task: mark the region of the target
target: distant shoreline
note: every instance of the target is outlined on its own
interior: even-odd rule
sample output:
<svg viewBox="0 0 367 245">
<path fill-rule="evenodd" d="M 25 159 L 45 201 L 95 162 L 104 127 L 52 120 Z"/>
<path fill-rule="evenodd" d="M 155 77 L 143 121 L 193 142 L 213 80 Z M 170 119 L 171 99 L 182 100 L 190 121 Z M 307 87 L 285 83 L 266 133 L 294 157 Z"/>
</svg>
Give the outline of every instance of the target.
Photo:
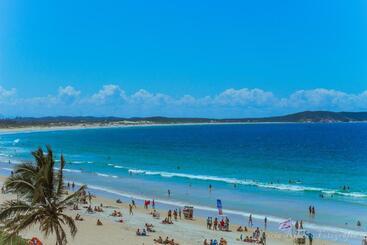
<svg viewBox="0 0 367 245">
<path fill-rule="evenodd" d="M 247 125 L 270 124 L 334 124 L 357 123 L 367 123 L 367 121 L 354 121 L 352 122 L 332 122 L 328 123 L 318 122 L 213 122 L 191 123 L 142 123 L 120 124 L 86 124 L 64 125 L 45 126 L 47 125 L 26 126 L 0 128 L 0 135 L 6 134 L 29 133 L 37 132 L 60 131 L 78 130 L 89 129 L 101 129 L 118 128 L 141 127 L 150 127 L 173 126 L 182 126 L 219 125 Z"/>
</svg>

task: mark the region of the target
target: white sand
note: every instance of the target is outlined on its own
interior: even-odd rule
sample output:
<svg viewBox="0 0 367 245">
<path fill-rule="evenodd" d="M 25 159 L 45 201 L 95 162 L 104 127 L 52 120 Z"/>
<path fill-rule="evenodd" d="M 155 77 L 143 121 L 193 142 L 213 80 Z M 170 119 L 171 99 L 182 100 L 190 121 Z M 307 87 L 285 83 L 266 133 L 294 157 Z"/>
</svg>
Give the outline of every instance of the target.
<svg viewBox="0 0 367 245">
<path fill-rule="evenodd" d="M 197 218 L 194 220 L 179 220 L 171 225 L 161 224 L 161 220 L 166 216 L 166 211 L 159 211 L 161 215 L 161 219 L 155 219 L 149 214 L 152 210 L 147 210 L 142 207 L 134 208 L 134 215 L 129 215 L 128 210 L 128 203 L 118 204 L 111 200 L 99 197 L 93 199 L 92 204 L 98 206 L 101 202 L 105 206 L 111 206 L 110 208 L 104 207 L 104 212 L 101 213 L 87 214 L 86 210 L 79 204 L 80 211 L 67 210 L 67 214 L 73 217 L 78 213 L 84 218 L 84 221 L 77 221 L 78 232 L 75 238 L 68 237 L 68 244 L 74 244 L 78 245 L 85 244 L 91 245 L 98 244 L 108 245 L 123 244 L 133 245 L 144 244 L 154 244 L 153 240 L 159 236 L 165 239 L 167 235 L 169 238 L 173 238 L 180 244 L 203 244 L 204 239 L 215 239 L 219 240 L 222 237 L 228 241 L 228 244 L 251 244 L 238 241 L 241 233 L 236 231 L 238 225 L 231 225 L 231 232 L 207 230 L 204 218 Z M 292 239 L 283 234 L 267 232 L 267 244 L 276 245 L 292 245 Z M 52 236 L 45 238 L 36 226 L 20 234 L 25 238 L 31 238 L 35 236 L 41 239 L 46 245 L 55 243 L 55 238 Z M 155 233 L 150 233 L 145 237 L 136 236 L 135 232 L 137 228 L 143 229 L 146 222 L 154 225 Z M 114 209 L 122 212 L 124 223 L 117 223 L 118 218 L 110 216 Z M 319 245 L 325 245 L 338 244 L 334 242 L 315 240 L 312 244 Z M 11 199 L 16 197 L 10 194 L 0 194 L 0 202 Z M 97 219 L 102 220 L 103 226 L 96 226 Z M 247 233 L 242 233 L 243 237 L 252 235 L 251 231 Z M 4 181 L 5 177 L 0 177 L 0 182 Z"/>
</svg>

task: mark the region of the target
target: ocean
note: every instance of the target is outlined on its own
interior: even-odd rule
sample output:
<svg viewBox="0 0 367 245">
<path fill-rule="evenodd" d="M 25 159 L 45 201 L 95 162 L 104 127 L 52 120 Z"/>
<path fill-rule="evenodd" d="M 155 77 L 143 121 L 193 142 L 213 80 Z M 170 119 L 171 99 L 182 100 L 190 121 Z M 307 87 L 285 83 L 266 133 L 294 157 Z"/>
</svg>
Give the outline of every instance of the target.
<svg viewBox="0 0 367 245">
<path fill-rule="evenodd" d="M 4 134 L 0 135 L 0 173 L 8 175 L 13 166 L 19 162 L 33 160 L 30 152 L 40 146 L 51 145 L 58 159 L 62 152 L 67 160 L 65 172 L 67 180 L 87 184 L 93 192 L 113 198 L 155 199 L 157 203 L 163 207 L 193 205 L 197 214 L 216 216 L 216 199 L 222 200 L 224 212 L 233 222 L 247 225 L 248 214 L 253 214 L 255 226 L 263 227 L 263 217 L 269 217 L 269 229 L 276 230 L 279 223 L 289 218 L 294 221 L 303 220 L 305 229 L 322 238 L 347 242 L 351 244 L 360 244 L 361 237 L 367 234 L 367 123 L 340 123 L 326 124 L 306 123 L 304 124 L 240 124 L 141 126 L 114 128 L 46 131 Z M 316 216 L 310 216 L 307 209 L 311 205 L 316 208 Z M 357 221 L 363 225 L 358 228 Z M 172 193 L 168 197 L 168 189 Z"/>
</svg>

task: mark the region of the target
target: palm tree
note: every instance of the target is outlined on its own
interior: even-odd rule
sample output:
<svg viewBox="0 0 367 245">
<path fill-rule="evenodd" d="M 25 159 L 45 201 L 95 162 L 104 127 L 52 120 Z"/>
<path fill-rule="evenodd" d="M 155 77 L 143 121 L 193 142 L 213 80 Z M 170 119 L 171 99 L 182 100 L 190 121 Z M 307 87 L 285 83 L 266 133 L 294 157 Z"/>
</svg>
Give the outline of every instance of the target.
<svg viewBox="0 0 367 245">
<path fill-rule="evenodd" d="M 5 238 L 5 242 L 23 230 L 34 225 L 39 225 L 39 229 L 46 237 L 55 233 L 56 237 L 56 245 L 62 245 L 67 243 L 66 234 L 63 227 L 67 225 L 73 238 L 77 232 L 77 228 L 73 219 L 63 213 L 67 206 L 79 199 L 87 186 L 82 186 L 79 190 L 68 196 L 63 181 L 63 170 L 65 165 L 65 161 L 63 155 L 61 155 L 60 162 L 60 167 L 58 171 L 54 167 L 55 164 L 51 148 L 47 145 L 47 154 L 44 153 L 41 147 L 32 153 L 35 160 L 35 164 L 29 163 L 23 163 L 14 167 L 14 174 L 7 179 L 5 183 L 5 189 L 11 193 L 17 194 L 17 200 L 6 201 L 0 207 L 0 221 L 4 223 Z"/>
</svg>

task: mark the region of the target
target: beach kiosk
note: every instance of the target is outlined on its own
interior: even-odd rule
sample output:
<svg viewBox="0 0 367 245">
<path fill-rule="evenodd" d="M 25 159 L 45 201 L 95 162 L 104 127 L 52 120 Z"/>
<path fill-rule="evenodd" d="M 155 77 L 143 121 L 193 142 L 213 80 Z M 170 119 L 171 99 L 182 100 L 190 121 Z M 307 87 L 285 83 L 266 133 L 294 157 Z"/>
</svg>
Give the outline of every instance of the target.
<svg viewBox="0 0 367 245">
<path fill-rule="evenodd" d="M 298 245 L 306 244 L 306 231 L 303 229 L 299 229 L 298 231 L 297 229 L 294 239 L 294 243 Z"/>
<path fill-rule="evenodd" d="M 191 206 L 184 206 L 183 210 L 183 214 L 185 219 L 189 219 L 192 220 L 193 218 L 193 209 L 195 209 Z"/>
</svg>

